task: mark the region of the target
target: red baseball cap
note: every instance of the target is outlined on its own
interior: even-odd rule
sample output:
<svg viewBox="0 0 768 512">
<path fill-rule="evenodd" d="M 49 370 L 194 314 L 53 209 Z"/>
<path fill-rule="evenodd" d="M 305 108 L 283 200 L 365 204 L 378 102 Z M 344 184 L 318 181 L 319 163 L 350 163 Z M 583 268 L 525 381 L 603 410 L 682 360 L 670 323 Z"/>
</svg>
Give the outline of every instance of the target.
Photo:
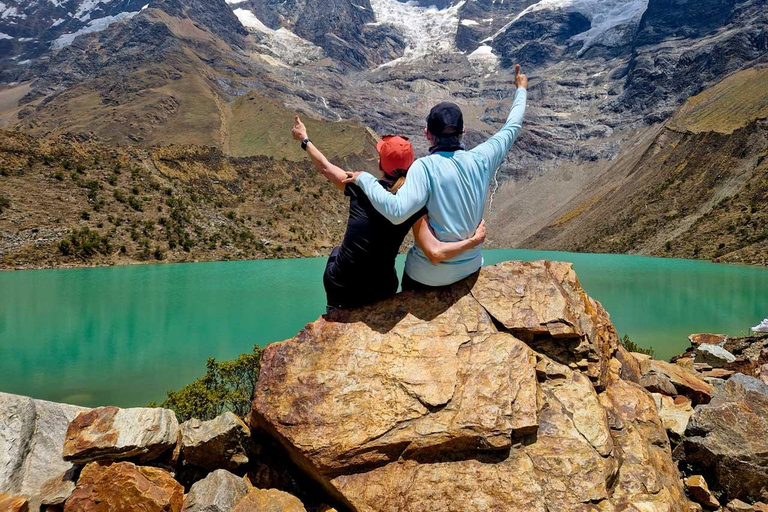
<svg viewBox="0 0 768 512">
<path fill-rule="evenodd" d="M 415 159 L 414 151 L 410 142 L 404 137 L 392 135 L 385 135 L 377 144 L 377 150 L 380 156 L 380 167 L 385 173 L 389 174 L 399 169 L 408 170 Z"/>
</svg>

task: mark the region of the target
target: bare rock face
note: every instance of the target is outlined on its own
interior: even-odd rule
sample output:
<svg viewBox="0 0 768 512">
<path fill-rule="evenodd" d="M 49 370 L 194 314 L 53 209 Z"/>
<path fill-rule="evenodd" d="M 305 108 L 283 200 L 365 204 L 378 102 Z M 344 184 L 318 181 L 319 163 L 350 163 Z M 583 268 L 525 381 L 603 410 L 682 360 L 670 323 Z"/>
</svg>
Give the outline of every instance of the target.
<svg viewBox="0 0 768 512">
<path fill-rule="evenodd" d="M 222 469 L 211 472 L 206 478 L 195 483 L 190 489 L 184 500 L 183 512 L 229 512 L 248 494 L 249 488 L 244 479 Z"/>
<path fill-rule="evenodd" d="M 696 347 L 703 344 L 709 344 L 721 346 L 728 340 L 728 336 L 721 334 L 699 333 L 689 335 L 688 339 L 692 346 Z"/>
<path fill-rule="evenodd" d="M 617 335 L 606 311 L 584 292 L 571 265 L 541 260 L 528 263 L 512 261 L 485 268 L 480 273 L 472 288 L 472 295 L 493 318 L 503 325 L 505 329 L 527 343 L 533 348 L 564 364 L 582 371 L 599 384 L 604 384 L 608 361 L 612 358 L 619 344 Z"/>
<path fill-rule="evenodd" d="M 102 407 L 82 412 L 72 421 L 67 430 L 63 451 L 64 460 L 82 463 L 99 460 L 111 460 L 130 459 L 138 461 L 153 461 L 177 444 L 179 435 L 179 426 L 175 414 L 170 410 L 158 408 L 140 408 L 122 409 L 115 407 Z"/>
<path fill-rule="evenodd" d="M 195 419 L 189 420 L 181 425 L 182 448 L 182 455 L 185 461 L 196 466 L 210 470 L 221 469 L 233 470 L 248 462 L 248 458 L 246 454 L 246 444 L 250 437 L 250 429 L 233 412 L 227 412 L 210 421 L 202 421 Z"/>
<path fill-rule="evenodd" d="M 232 512 L 253 512 L 257 511 L 270 512 L 306 512 L 305 508 L 299 499 L 285 492 L 274 489 L 251 489 L 248 493 L 232 510 Z"/>
<path fill-rule="evenodd" d="M 4 512 L 29 512 L 28 498 L 20 496 L 15 496 L 5 493 L 0 493 L 0 509 Z"/>
<path fill-rule="evenodd" d="M 476 280 L 463 281 L 445 290 L 402 294 L 391 300 L 353 311 L 337 311 L 310 324 L 293 339 L 267 347 L 262 360 L 261 374 L 250 418 L 251 426 L 267 431 L 284 445 L 293 459 L 342 503 L 357 512 L 466 511 L 629 510 L 682 511 L 687 504 L 669 448 L 669 442 L 652 396 L 640 386 L 620 379 L 622 363 L 612 357 L 618 342 L 605 310 L 583 292 L 569 264 L 509 262 L 482 270 Z"/>
<path fill-rule="evenodd" d="M 164 512 L 181 512 L 183 503 L 184 489 L 169 473 L 159 468 L 138 466 L 129 462 L 94 462 L 85 466 L 78 480 L 76 489 L 66 503 L 63 512 L 108 512 L 123 511 Z"/>
<path fill-rule="evenodd" d="M 683 444 L 686 462 L 714 476 L 714 485 L 725 491 L 727 499 L 745 499 L 759 497 L 768 490 L 768 435 L 768 386 L 759 380 L 742 374 L 736 374 L 727 381 L 708 405 L 697 407 L 688 426 Z"/>
<path fill-rule="evenodd" d="M 75 406 L 54 403 L 10 394 L 0 393 L 0 475 L 0 493 L 23 496 L 29 499 L 29 509 L 36 511 L 43 505 L 61 505 L 75 488 L 75 480 L 76 467 L 70 462 L 65 461 L 61 455 L 66 431 L 70 422 L 83 408 Z"/>
</svg>

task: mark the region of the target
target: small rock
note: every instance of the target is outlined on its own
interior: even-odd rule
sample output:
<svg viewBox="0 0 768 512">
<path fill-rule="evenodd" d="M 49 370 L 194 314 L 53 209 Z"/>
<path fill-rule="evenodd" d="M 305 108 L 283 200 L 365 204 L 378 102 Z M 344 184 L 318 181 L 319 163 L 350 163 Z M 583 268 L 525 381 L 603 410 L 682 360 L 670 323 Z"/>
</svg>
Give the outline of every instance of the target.
<svg viewBox="0 0 768 512">
<path fill-rule="evenodd" d="M 630 354 L 634 356 L 638 361 L 645 361 L 653 359 L 650 355 L 636 352 L 630 352 Z"/>
<path fill-rule="evenodd" d="M 715 368 L 706 372 L 702 372 L 702 376 L 705 377 L 721 379 L 727 379 L 732 376 L 735 372 L 731 370 L 727 370 L 722 368 Z"/>
<path fill-rule="evenodd" d="M 681 357 L 675 360 L 676 365 L 690 372 L 695 371 L 694 364 L 694 359 L 691 357 Z"/>
<path fill-rule="evenodd" d="M 755 508 L 751 505 L 740 500 L 736 499 L 727 504 L 726 509 L 729 512 L 754 512 Z"/>
<path fill-rule="evenodd" d="M 728 336 L 721 334 L 717 334 L 702 333 L 698 334 L 691 334 L 688 338 L 692 346 L 697 347 L 703 344 L 718 345 L 722 346 L 727 340 Z"/>
<path fill-rule="evenodd" d="M 29 505 L 26 497 L 18 496 L 14 496 L 4 493 L 0 493 L 0 511 L 5 512 L 29 512 Z"/>
<path fill-rule="evenodd" d="M 725 349 L 717 345 L 707 344 L 703 344 L 698 346 L 695 351 L 696 357 L 696 362 L 701 362 L 706 363 L 715 368 L 721 368 L 727 364 L 735 361 L 736 357 L 731 353 Z"/>
<path fill-rule="evenodd" d="M 685 508 L 686 512 L 702 512 L 703 510 L 701 505 L 697 503 L 693 502 L 689 502 L 686 509 Z"/>
<path fill-rule="evenodd" d="M 711 386 L 713 387 L 713 389 L 717 390 L 721 389 L 726 381 L 722 379 L 714 377 L 704 377 L 703 380 Z"/>
<path fill-rule="evenodd" d="M 159 468 L 138 466 L 129 462 L 92 462 L 85 466 L 77 483 L 77 487 L 65 504 L 64 512 L 96 512 L 131 511 L 154 512 L 181 512 L 184 496 L 184 488 L 171 477 L 169 473 Z"/>
<path fill-rule="evenodd" d="M 768 504 L 766 504 L 762 502 L 758 502 L 753 505 L 755 512 L 768 512 Z"/>
<path fill-rule="evenodd" d="M 318 512 L 338 512 L 336 509 L 330 506 L 325 504 L 321 504 L 318 508 Z"/>
<path fill-rule="evenodd" d="M 306 512 L 305 508 L 299 499 L 285 492 L 274 489 L 251 489 L 248 493 L 235 507 L 231 512 L 253 512 L 257 511 L 272 512 Z"/>
<path fill-rule="evenodd" d="M 654 372 L 650 372 L 647 374 L 642 376 L 639 383 L 642 386 L 652 393 L 660 393 L 669 396 L 673 396 L 677 395 L 676 389 L 668 377 L 665 375 Z"/>
<path fill-rule="evenodd" d="M 219 469 L 211 473 L 204 479 L 197 482 L 193 485 L 184 500 L 184 512 L 230 512 L 248 493 L 249 487 L 243 479 L 223 469 Z"/>
<path fill-rule="evenodd" d="M 707 363 L 694 363 L 693 365 L 693 369 L 698 372 L 704 372 L 709 371 L 713 369 L 713 367 Z"/>
<path fill-rule="evenodd" d="M 195 419 L 189 420 L 181 425 L 182 441 L 182 454 L 185 461 L 189 463 L 209 470 L 218 469 L 224 469 L 233 470 L 244 464 L 248 463 L 245 446 L 250 436 L 250 430 L 241 419 L 231 412 L 227 412 L 212 420 L 206 422 Z"/>
<path fill-rule="evenodd" d="M 704 478 L 700 475 L 695 475 L 685 479 L 684 481 L 691 498 L 705 507 L 714 508 L 720 508 L 720 503 L 719 502 L 710 491 Z"/>
<path fill-rule="evenodd" d="M 177 444 L 179 432 L 179 426 L 175 414 L 170 410 L 158 408 L 140 408 L 122 409 L 115 407 L 102 407 L 82 412 L 69 424 L 62 454 L 65 460 L 81 463 L 107 459 L 112 460 L 131 459 L 143 462 L 154 460 Z"/>
<path fill-rule="evenodd" d="M 656 403 L 663 424 L 671 440 L 677 440 L 682 439 L 693 411 L 690 400 L 685 397 L 679 396 L 674 399 L 659 393 L 651 393 Z"/>
<path fill-rule="evenodd" d="M 696 405 L 709 402 L 715 389 L 697 374 L 687 370 L 677 365 L 662 361 L 652 359 L 641 363 L 643 370 L 643 374 L 654 373 L 660 374 L 666 376 L 674 386 L 677 394 L 683 395 L 689 398 Z"/>
</svg>

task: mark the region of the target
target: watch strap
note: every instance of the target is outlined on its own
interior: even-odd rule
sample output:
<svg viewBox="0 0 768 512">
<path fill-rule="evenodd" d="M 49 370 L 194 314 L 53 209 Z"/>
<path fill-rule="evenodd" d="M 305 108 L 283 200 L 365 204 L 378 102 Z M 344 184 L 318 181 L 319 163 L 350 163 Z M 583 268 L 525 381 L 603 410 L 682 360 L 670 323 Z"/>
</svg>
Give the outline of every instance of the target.
<svg viewBox="0 0 768 512">
<path fill-rule="evenodd" d="M 305 139 L 301 141 L 301 147 L 305 152 L 307 149 L 307 145 L 312 141 L 308 138 Z"/>
</svg>

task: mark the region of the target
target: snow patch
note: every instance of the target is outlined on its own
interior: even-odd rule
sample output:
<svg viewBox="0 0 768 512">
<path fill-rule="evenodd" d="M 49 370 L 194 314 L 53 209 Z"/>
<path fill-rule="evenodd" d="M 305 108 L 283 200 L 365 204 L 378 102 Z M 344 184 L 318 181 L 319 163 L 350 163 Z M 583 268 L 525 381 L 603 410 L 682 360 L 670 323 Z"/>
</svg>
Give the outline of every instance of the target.
<svg viewBox="0 0 768 512">
<path fill-rule="evenodd" d="M 65 34 L 56 39 L 52 44 L 53 49 L 57 50 L 69 45 L 79 36 L 84 34 L 102 31 L 112 24 L 124 20 L 129 19 L 139 13 L 139 11 L 133 12 L 123 12 L 113 16 L 109 16 L 97 19 L 91 21 L 85 26 L 73 33 Z"/>
<path fill-rule="evenodd" d="M 225 0 L 227 4 L 231 5 L 235 5 L 243 3 L 248 0 Z"/>
<path fill-rule="evenodd" d="M 53 21 L 49 28 L 52 28 L 57 26 L 64 22 L 65 20 L 61 18 L 60 18 Z"/>
<path fill-rule="evenodd" d="M 0 14 L 0 18 L 7 19 L 12 17 L 17 18 L 26 18 L 26 15 L 22 13 L 19 13 L 18 9 L 14 6 L 6 7 L 6 5 L 0 2 L 0 10 L 3 10 Z"/>
<path fill-rule="evenodd" d="M 276 30 L 271 29 L 258 19 L 253 12 L 246 9 L 238 8 L 232 11 L 244 27 L 258 35 L 261 40 L 260 46 L 265 50 L 265 54 L 259 54 L 262 58 L 274 65 L 273 58 L 276 57 L 283 64 L 293 65 L 303 64 L 323 58 L 324 52 L 314 44 L 296 35 L 288 29 L 282 27 Z"/>
<path fill-rule="evenodd" d="M 441 10 L 434 6 L 428 7 L 420 7 L 416 1 L 401 2 L 397 0 L 369 0 L 377 21 L 370 25 L 392 25 L 403 33 L 407 42 L 407 46 L 402 57 L 381 65 L 389 66 L 399 62 L 412 62 L 431 54 L 455 51 L 455 39 L 459 24 L 458 10 L 464 5 L 465 0 L 460 1 L 452 6 Z"/>
<path fill-rule="evenodd" d="M 476 21 L 471 19 L 462 19 L 460 23 L 463 26 L 475 26 L 480 24 Z"/>
<path fill-rule="evenodd" d="M 584 42 L 579 54 L 583 54 L 589 48 L 597 44 L 609 46 L 616 46 L 625 42 L 627 35 L 627 30 L 638 25 L 640 20 L 648 5 L 648 0 L 542 0 L 537 3 L 528 7 L 490 38 L 482 42 L 491 41 L 504 32 L 520 19 L 528 14 L 543 10 L 560 10 L 580 13 L 591 21 L 591 29 L 572 37 L 572 40 Z"/>
<path fill-rule="evenodd" d="M 0 40 L 7 39 L 13 39 L 15 38 L 11 36 L 4 33 L 0 32 Z"/>
<path fill-rule="evenodd" d="M 498 69 L 499 63 L 499 57 L 493 53 L 491 46 L 486 45 L 482 45 L 467 56 L 468 59 L 474 70 L 479 73 L 489 73 Z"/>
</svg>

